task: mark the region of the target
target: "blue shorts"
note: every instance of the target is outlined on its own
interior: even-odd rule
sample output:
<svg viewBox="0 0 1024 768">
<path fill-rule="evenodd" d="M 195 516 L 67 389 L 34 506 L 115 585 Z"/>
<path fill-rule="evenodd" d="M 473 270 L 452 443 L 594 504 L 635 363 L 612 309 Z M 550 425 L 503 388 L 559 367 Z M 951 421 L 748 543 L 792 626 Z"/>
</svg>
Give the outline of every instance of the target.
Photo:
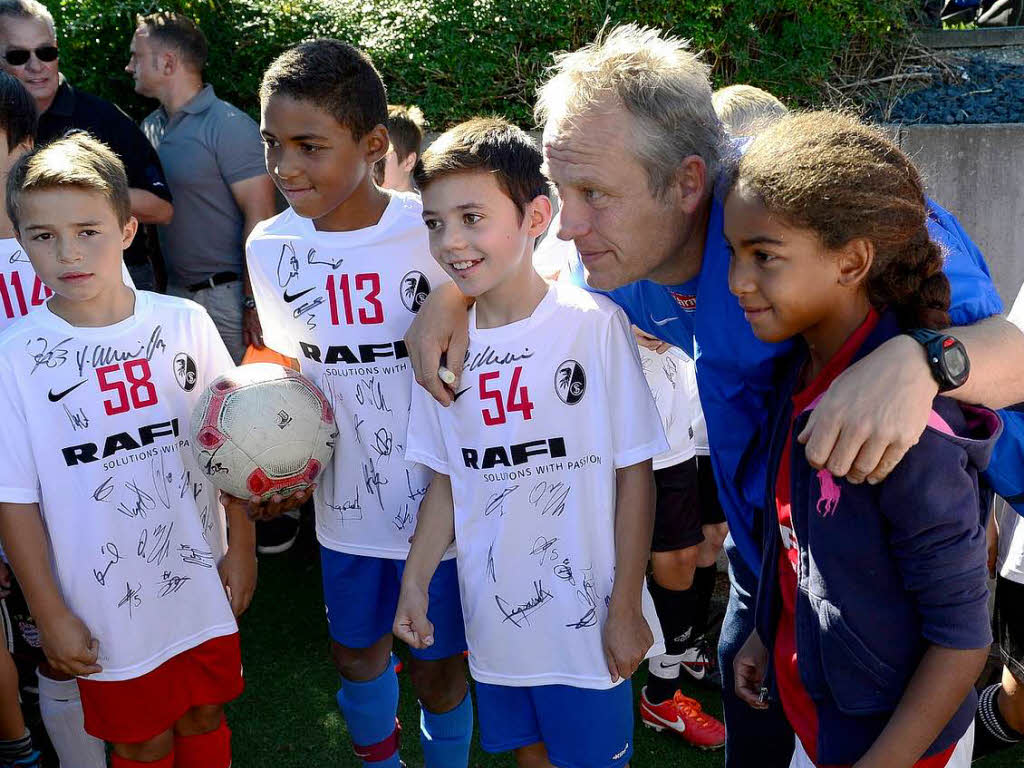
<svg viewBox="0 0 1024 768">
<path fill-rule="evenodd" d="M 342 553 L 321 546 L 321 560 L 325 603 L 330 637 L 340 645 L 351 648 L 367 648 L 392 631 L 405 561 Z M 467 649 L 455 559 L 440 563 L 429 585 L 428 617 L 434 626 L 435 643 L 427 649 L 409 649 L 414 657 L 425 660 L 439 660 L 460 654 Z"/>
<path fill-rule="evenodd" d="M 562 685 L 516 687 L 476 683 L 477 707 L 481 745 L 485 751 L 493 753 L 505 752 L 540 742 L 544 743 L 551 763 L 559 768 L 619 768 L 628 762 L 633 752 L 633 703 L 631 683 L 626 681 L 609 690 L 594 690 Z"/>
</svg>

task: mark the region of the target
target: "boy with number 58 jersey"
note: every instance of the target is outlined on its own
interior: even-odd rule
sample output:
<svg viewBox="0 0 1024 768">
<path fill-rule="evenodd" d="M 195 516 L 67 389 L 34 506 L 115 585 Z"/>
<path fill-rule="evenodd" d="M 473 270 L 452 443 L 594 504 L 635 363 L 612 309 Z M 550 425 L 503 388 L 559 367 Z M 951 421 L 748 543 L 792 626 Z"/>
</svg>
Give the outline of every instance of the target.
<svg viewBox="0 0 1024 768">
<path fill-rule="evenodd" d="M 0 409 L 5 415 L 4 439 L 0 443 L 0 537 L 40 631 L 44 653 L 55 671 L 78 676 L 87 732 L 114 745 L 114 768 L 146 765 L 161 768 L 227 768 L 231 760 L 230 735 L 222 708 L 243 690 L 236 617 L 248 604 L 255 586 L 254 535 L 243 504 L 230 506 L 231 546 L 226 545 L 225 522 L 216 494 L 199 469 L 187 438 L 191 410 L 204 386 L 233 365 L 208 315 L 194 303 L 134 290 L 123 282 L 122 254 L 136 232 L 123 165 L 106 146 L 85 134 L 74 134 L 26 154 L 12 169 L 7 186 L 7 212 L 37 275 L 54 293 L 47 303 L 11 325 L 0 337 Z"/>
<path fill-rule="evenodd" d="M 621 768 L 634 751 L 630 677 L 653 644 L 663 653 L 658 623 L 643 580 L 651 546 L 654 509 L 653 457 L 669 448 L 624 314 L 607 299 L 564 284 L 547 284 L 532 266 L 533 245 L 550 221 L 551 207 L 538 149 L 524 132 L 502 121 L 478 118 L 451 129 L 426 151 L 414 174 L 422 195 L 432 255 L 476 303 L 470 313 L 468 354 L 453 404 L 445 410 L 415 385 L 405 457 L 434 469 L 406 567 L 395 625 L 396 634 L 414 647 L 429 647 L 435 639 L 426 584 L 450 544 L 455 541 L 472 674 L 476 682 L 482 747 L 489 752 L 514 751 L 520 767 Z"/>
</svg>

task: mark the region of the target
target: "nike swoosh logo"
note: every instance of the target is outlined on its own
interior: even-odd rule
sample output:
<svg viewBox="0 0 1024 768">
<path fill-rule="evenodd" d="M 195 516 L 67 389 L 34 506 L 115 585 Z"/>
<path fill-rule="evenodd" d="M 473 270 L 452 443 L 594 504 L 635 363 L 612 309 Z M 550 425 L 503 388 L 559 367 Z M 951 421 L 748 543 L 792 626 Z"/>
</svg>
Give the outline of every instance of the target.
<svg viewBox="0 0 1024 768">
<path fill-rule="evenodd" d="M 659 662 L 660 669 L 668 669 L 677 668 L 680 666 L 680 662 L 673 663 L 669 664 L 665 664 L 664 662 Z"/>
<path fill-rule="evenodd" d="M 86 378 L 65 390 L 55 394 L 51 389 L 48 394 L 48 398 L 50 401 L 55 403 L 59 401 L 71 392 L 80 386 L 86 383 Z"/>
<path fill-rule="evenodd" d="M 706 669 L 702 665 L 699 669 L 699 675 L 698 670 L 689 665 L 690 664 L 683 663 L 683 665 L 691 676 L 697 680 L 701 680 L 705 677 L 706 673 Z"/>
<path fill-rule="evenodd" d="M 456 400 L 463 394 L 471 389 L 471 387 L 467 387 L 467 388 L 455 393 L 453 397 L 453 402 Z"/>
<path fill-rule="evenodd" d="M 314 289 L 315 288 L 311 287 L 295 294 L 289 294 L 286 289 L 283 293 L 283 297 L 286 303 L 291 303 L 295 301 L 300 298 Z"/>
<path fill-rule="evenodd" d="M 655 319 L 651 314 L 651 319 L 654 324 L 660 327 L 665 325 L 668 323 L 679 319 L 678 316 L 673 316 L 665 318 L 661 320 Z"/>
</svg>

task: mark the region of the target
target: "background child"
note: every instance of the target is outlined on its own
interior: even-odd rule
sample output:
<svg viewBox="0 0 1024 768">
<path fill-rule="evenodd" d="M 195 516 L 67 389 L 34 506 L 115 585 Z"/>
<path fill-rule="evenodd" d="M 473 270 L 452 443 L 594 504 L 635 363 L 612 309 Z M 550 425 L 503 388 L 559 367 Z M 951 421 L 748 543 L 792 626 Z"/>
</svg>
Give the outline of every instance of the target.
<svg viewBox="0 0 1024 768">
<path fill-rule="evenodd" d="M 268 172 L 291 206 L 287 211 L 257 226 L 247 245 L 248 268 L 267 346 L 299 360 L 300 370 L 319 385 L 334 407 L 339 428 L 338 451 L 314 497 L 332 656 L 342 680 L 337 699 L 358 757 L 378 768 L 397 768 L 399 761 L 396 715 L 400 690 L 391 659 L 393 622 L 401 576 L 420 501 L 430 480 L 427 470 L 403 459 L 413 373 L 402 338 L 428 292 L 447 277 L 430 257 L 417 196 L 382 192 L 372 181 L 372 168 L 389 147 L 385 87 L 369 59 L 355 48 L 334 40 L 318 40 L 297 46 L 278 57 L 265 74 L 261 88 L 261 131 L 265 141 Z M 409 673 L 422 706 L 421 739 L 428 768 L 456 768 L 467 764 L 472 728 L 472 706 L 465 677 L 465 640 L 454 558 L 441 567 L 431 587 L 439 640 L 433 648 L 414 650 Z M 265 514 L 276 514 L 282 505 L 272 503 Z M 304 494 L 286 503 L 300 504 Z"/>
<path fill-rule="evenodd" d="M 699 494 L 698 466 L 692 426 L 694 410 L 699 411 L 693 362 L 676 348 L 661 354 L 641 344 L 639 348 L 643 373 L 656 403 L 671 449 L 654 458 L 656 506 L 648 584 L 665 638 L 666 653 L 649 659 L 647 683 L 641 693 L 640 712 L 644 724 L 659 731 L 665 729 L 696 747 L 713 750 L 725 745 L 725 725 L 704 711 L 698 701 L 680 692 L 680 675 L 685 672 L 719 690 L 721 685 L 712 644 L 697 641 L 706 629 L 715 575 L 714 562 L 709 569 L 698 570 L 698 558 L 704 539 L 704 511 Z"/>
<path fill-rule="evenodd" d="M 522 766 L 623 766 L 632 754 L 632 698 L 628 680 L 655 639 L 642 607 L 654 611 L 643 585 L 653 518 L 652 457 L 667 447 L 624 314 L 605 299 L 561 283 L 549 284 L 532 267 L 533 245 L 548 225 L 551 208 L 539 150 L 522 131 L 500 120 L 475 119 L 451 129 L 429 148 L 416 171 L 432 253 L 465 294 L 477 298 L 469 317 L 470 339 L 466 365 L 453 407 L 443 409 L 415 385 L 406 456 L 434 469 L 408 561 L 395 626 L 396 634 L 414 646 L 430 646 L 437 634 L 428 617 L 427 583 L 454 538 L 484 749 L 491 752 L 513 751 Z"/>
<path fill-rule="evenodd" d="M 998 545 L 995 572 L 996 581 L 994 627 L 1003 666 L 1001 681 L 985 687 L 980 693 L 976 723 L 977 727 L 974 755 L 980 756 L 1019 744 L 1024 738 L 1024 599 L 1024 524 L 1019 513 L 1007 503 L 1000 502 L 999 511 L 990 524 L 997 527 Z"/>
<path fill-rule="evenodd" d="M 970 760 L 976 697 L 973 687 L 991 643 L 987 612 L 985 516 L 977 484 L 1000 428 L 994 413 L 937 397 L 928 429 L 880 486 L 856 485 L 811 468 L 796 438 L 821 395 L 847 366 L 893 336 L 910 330 L 932 346 L 962 383 L 967 378 L 963 364 L 957 372 L 957 342 L 931 329 L 947 327 L 950 292 L 941 250 L 929 237 L 923 184 L 911 162 L 883 136 L 843 115 L 821 112 L 785 118 L 756 137 L 740 161 L 725 206 L 725 233 L 733 250 L 729 281 L 756 336 L 767 343 L 802 337 L 780 372 L 782 398 L 770 440 L 771 491 L 766 501 L 776 520 L 765 523 L 766 543 L 758 595 L 757 628 L 735 661 L 737 693 L 752 706 L 765 706 L 762 692 L 777 693 L 798 739 L 792 765 L 968 766 Z"/>
<path fill-rule="evenodd" d="M 36 273 L 55 294 L 45 305 L 10 326 L 0 339 L 0 396 L 7 418 L 0 473 L 0 534 L 40 632 L 44 652 L 55 671 L 78 676 L 87 731 L 114 744 L 114 767 L 225 768 L 230 762 L 230 737 L 221 706 L 242 692 L 241 661 L 235 616 L 247 606 L 256 582 L 253 531 L 242 504 L 230 508 L 232 545 L 226 550 L 225 527 L 213 486 L 205 484 L 184 434 L 193 405 L 207 383 L 233 365 L 207 313 L 190 302 L 135 291 L 123 283 L 122 253 L 136 232 L 123 165 L 106 146 L 85 134 L 75 134 L 28 153 L 14 166 L 7 184 L 7 211 Z M 198 372 L 195 382 L 176 376 L 183 357 Z"/>
<path fill-rule="evenodd" d="M 716 113 L 730 135 L 734 137 L 747 137 L 755 135 L 775 121 L 787 114 L 788 110 L 780 100 L 769 92 L 754 86 L 743 84 L 725 86 L 715 91 L 712 96 L 712 102 Z"/>
<path fill-rule="evenodd" d="M 998 503 L 998 510 L 989 523 L 990 566 L 995 565 L 991 575 L 996 579 L 994 629 L 1003 665 L 1001 681 L 987 686 L 980 693 L 976 723 L 975 758 L 1019 745 L 1024 739 L 1024 599 L 1024 524 L 1020 521 L 1024 510 L 1024 495 L 1021 484 L 1021 445 L 1013 422 L 1024 420 L 1024 403 L 999 413 L 1004 420 L 1004 433 L 994 452 L 987 479 L 1004 500 Z M 1024 286 L 1007 315 L 1009 321 L 1024 331 Z"/>
<path fill-rule="evenodd" d="M 422 111 L 417 106 L 388 105 L 387 128 L 390 142 L 386 156 L 374 165 L 375 182 L 382 188 L 403 192 L 415 192 L 412 174 L 414 167 L 422 152 L 422 144 L 425 122 Z"/>
</svg>

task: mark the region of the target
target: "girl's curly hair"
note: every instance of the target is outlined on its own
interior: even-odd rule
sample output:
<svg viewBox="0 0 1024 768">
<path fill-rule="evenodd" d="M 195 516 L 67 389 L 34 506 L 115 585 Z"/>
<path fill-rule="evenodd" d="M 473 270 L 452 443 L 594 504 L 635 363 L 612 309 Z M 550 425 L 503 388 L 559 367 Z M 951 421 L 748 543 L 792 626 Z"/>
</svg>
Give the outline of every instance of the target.
<svg viewBox="0 0 1024 768">
<path fill-rule="evenodd" d="M 797 226 L 815 231 L 828 249 L 836 249 L 859 237 L 872 242 L 876 254 L 865 285 L 869 299 L 876 308 L 893 310 L 903 327 L 945 328 L 949 325 L 950 285 L 943 271 L 944 254 L 928 233 L 926 201 L 922 177 L 908 157 L 881 133 L 844 114 L 825 110 L 785 116 L 758 135 L 733 167 L 729 188 L 740 182 L 757 196 L 767 209 Z"/>
</svg>

